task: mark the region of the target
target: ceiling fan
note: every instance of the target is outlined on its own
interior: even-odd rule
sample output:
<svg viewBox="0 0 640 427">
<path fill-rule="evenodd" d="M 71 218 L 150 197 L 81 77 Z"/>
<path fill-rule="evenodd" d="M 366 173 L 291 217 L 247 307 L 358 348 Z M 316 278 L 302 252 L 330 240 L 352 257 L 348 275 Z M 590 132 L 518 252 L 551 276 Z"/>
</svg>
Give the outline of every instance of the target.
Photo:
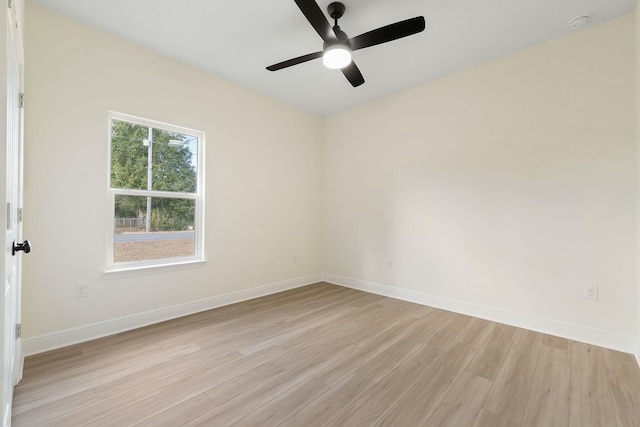
<svg viewBox="0 0 640 427">
<path fill-rule="evenodd" d="M 351 52 L 391 41 L 422 32 L 425 28 L 425 20 L 423 16 L 416 17 L 384 26 L 351 38 L 339 27 L 338 22 L 345 12 L 345 4 L 338 2 L 332 2 L 327 8 L 329 16 L 334 20 L 334 26 L 332 27 L 315 0 L 295 0 L 295 2 L 309 22 L 324 41 L 323 50 L 294 58 L 266 67 L 270 71 L 276 71 L 322 57 L 324 65 L 329 68 L 341 70 L 353 87 L 357 87 L 364 83 L 364 79 L 360 71 L 351 58 Z"/>
</svg>

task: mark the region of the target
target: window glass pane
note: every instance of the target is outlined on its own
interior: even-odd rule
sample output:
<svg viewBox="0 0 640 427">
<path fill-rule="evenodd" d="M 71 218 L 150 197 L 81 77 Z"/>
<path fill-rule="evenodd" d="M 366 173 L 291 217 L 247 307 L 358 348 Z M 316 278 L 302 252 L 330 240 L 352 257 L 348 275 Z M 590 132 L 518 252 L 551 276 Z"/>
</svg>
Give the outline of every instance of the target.
<svg viewBox="0 0 640 427">
<path fill-rule="evenodd" d="M 149 127 L 118 120 L 112 120 L 111 127 L 111 188 L 136 189 L 145 190 L 148 186 L 147 180 L 148 172 L 148 145 Z"/>
<path fill-rule="evenodd" d="M 195 205 L 195 200 L 183 199 L 131 196 L 117 195 L 115 198 L 114 263 L 186 257 L 191 257 L 195 255 L 194 225 Z M 147 217 L 147 208 L 150 208 L 151 216 Z"/>
<path fill-rule="evenodd" d="M 197 180 L 196 168 L 197 162 L 197 137 L 155 129 L 153 129 L 153 145 L 152 149 L 153 169 L 152 190 L 157 191 L 187 192 L 191 193 L 196 192 Z"/>
</svg>

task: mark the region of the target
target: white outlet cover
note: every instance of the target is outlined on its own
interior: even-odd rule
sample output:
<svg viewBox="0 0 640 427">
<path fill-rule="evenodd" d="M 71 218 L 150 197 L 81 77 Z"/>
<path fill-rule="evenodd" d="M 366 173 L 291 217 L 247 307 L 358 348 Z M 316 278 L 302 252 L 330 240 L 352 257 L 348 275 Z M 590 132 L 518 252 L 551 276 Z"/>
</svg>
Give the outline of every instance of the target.
<svg viewBox="0 0 640 427">
<path fill-rule="evenodd" d="M 77 298 L 81 298 L 88 297 L 88 284 L 79 284 L 75 286 L 75 297 Z"/>
<path fill-rule="evenodd" d="M 595 300 L 599 300 L 599 287 L 597 286 L 586 286 L 584 291 L 584 295 L 585 299 Z"/>
</svg>

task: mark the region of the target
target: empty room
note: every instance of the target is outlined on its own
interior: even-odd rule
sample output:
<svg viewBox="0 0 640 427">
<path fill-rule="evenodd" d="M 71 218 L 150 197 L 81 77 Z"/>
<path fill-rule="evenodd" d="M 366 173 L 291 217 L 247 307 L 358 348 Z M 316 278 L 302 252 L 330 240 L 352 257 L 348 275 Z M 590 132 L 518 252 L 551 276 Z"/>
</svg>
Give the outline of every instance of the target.
<svg viewBox="0 0 640 427">
<path fill-rule="evenodd" d="M 463 427 L 536 426 L 640 426 L 640 25 L 640 0 L 501 1 L 383 0 L 289 0 L 244 2 L 141 0 L 9 0 L 5 18 L 4 128 L 2 218 L 5 235 L 3 314 L 3 426 L 442 426 Z"/>
</svg>

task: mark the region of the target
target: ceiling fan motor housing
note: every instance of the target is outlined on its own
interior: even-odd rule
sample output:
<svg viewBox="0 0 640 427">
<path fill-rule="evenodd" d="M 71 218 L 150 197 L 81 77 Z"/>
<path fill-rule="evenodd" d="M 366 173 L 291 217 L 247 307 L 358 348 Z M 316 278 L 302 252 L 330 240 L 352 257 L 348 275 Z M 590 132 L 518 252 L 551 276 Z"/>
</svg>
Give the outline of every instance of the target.
<svg viewBox="0 0 640 427">
<path fill-rule="evenodd" d="M 327 6 L 327 10 L 331 18 L 335 20 L 335 24 L 332 28 L 333 32 L 337 39 L 330 39 L 325 41 L 323 46 L 323 50 L 326 50 L 328 47 L 343 46 L 351 52 L 351 44 L 348 35 L 343 31 L 341 29 L 337 22 L 343 15 L 346 9 L 343 3 L 337 2 L 333 2 Z"/>
<path fill-rule="evenodd" d="M 332 47 L 337 45 L 341 45 L 351 50 L 351 44 L 349 38 L 345 32 L 340 29 L 337 25 L 332 28 L 336 36 L 336 39 L 330 39 L 324 42 L 323 46 L 323 50 L 327 50 L 327 47 Z"/>
<path fill-rule="evenodd" d="M 343 15 L 346 9 L 343 3 L 339 2 L 332 2 L 332 3 L 328 5 L 327 9 L 330 17 L 335 20 L 340 19 Z"/>
</svg>

